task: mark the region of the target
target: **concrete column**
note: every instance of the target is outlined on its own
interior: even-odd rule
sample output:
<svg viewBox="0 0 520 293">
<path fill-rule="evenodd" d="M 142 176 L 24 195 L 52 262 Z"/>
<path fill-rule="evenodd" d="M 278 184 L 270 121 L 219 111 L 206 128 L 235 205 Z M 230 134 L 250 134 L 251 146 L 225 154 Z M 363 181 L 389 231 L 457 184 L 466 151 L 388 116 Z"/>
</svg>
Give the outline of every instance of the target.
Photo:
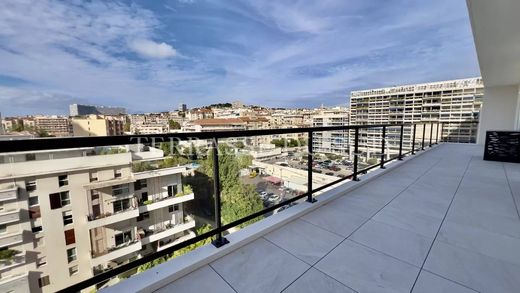
<svg viewBox="0 0 520 293">
<path fill-rule="evenodd" d="M 506 86 L 501 86 L 485 87 L 483 102 L 482 108 L 480 112 L 479 125 L 477 143 L 480 144 L 484 144 L 486 131 L 491 130 L 520 130 L 520 104 L 519 85 L 508 85 Z"/>
</svg>

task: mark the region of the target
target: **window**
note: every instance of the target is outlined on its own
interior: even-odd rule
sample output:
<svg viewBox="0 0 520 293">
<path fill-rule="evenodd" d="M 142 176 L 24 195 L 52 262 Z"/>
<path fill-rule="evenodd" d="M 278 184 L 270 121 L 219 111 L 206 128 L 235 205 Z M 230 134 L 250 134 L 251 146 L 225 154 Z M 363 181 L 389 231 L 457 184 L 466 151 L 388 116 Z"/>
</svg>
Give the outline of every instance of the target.
<svg viewBox="0 0 520 293">
<path fill-rule="evenodd" d="M 45 276 L 38 279 L 38 281 L 39 287 L 41 288 L 50 284 L 50 280 L 49 276 Z"/>
<path fill-rule="evenodd" d="M 50 201 L 51 209 L 56 209 L 70 204 L 70 198 L 68 190 L 63 192 L 51 194 L 49 195 Z"/>
<path fill-rule="evenodd" d="M 132 239 L 131 234 L 132 236 L 131 231 L 126 231 L 122 233 L 120 233 L 115 235 L 115 242 L 116 246 L 122 245 L 123 244 L 127 242 L 130 242 Z"/>
<path fill-rule="evenodd" d="M 122 176 L 122 170 L 120 169 L 116 170 L 114 170 L 114 177 L 117 178 L 121 178 Z"/>
<path fill-rule="evenodd" d="M 69 263 L 76 260 L 77 258 L 76 253 L 76 249 L 74 246 L 73 248 L 67 249 L 67 258 Z"/>
<path fill-rule="evenodd" d="M 0 234 L 8 232 L 7 231 L 7 226 L 4 224 L 0 224 Z"/>
<path fill-rule="evenodd" d="M 34 180 L 30 180 L 32 181 L 26 181 L 25 186 L 26 184 L 26 191 L 28 192 L 35 191 L 36 189 L 36 181 Z"/>
<path fill-rule="evenodd" d="M 172 205 L 168 207 L 168 210 L 170 213 L 175 211 L 179 211 L 179 206 L 177 205 Z"/>
<path fill-rule="evenodd" d="M 99 191 L 95 190 L 92 190 L 91 193 L 91 200 L 93 201 L 99 199 Z"/>
<path fill-rule="evenodd" d="M 31 229 L 33 233 L 37 233 L 43 231 L 43 230 L 42 226 L 36 226 Z"/>
<path fill-rule="evenodd" d="M 76 264 L 75 266 L 69 267 L 69 275 L 71 275 L 71 276 L 77 273 L 78 271 L 78 267 Z"/>
<path fill-rule="evenodd" d="M 169 186 L 168 187 L 168 196 L 175 196 L 177 194 L 178 190 L 178 185 L 171 185 Z"/>
<path fill-rule="evenodd" d="M 38 258 L 36 263 L 37 267 L 41 267 L 46 265 L 47 264 L 46 259 L 46 257 L 44 256 L 40 258 Z"/>
<path fill-rule="evenodd" d="M 113 207 L 114 213 L 120 212 L 129 209 L 130 205 L 130 200 L 128 199 L 123 199 L 125 200 L 120 200 L 113 202 Z"/>
<path fill-rule="evenodd" d="M 32 196 L 34 197 L 29 197 L 29 206 L 35 206 L 39 205 L 39 201 L 37 196 Z"/>
<path fill-rule="evenodd" d="M 129 185 L 127 184 L 123 184 L 125 185 L 116 185 L 112 186 L 112 195 L 115 196 L 121 195 L 124 194 L 128 194 L 129 192 Z"/>
<path fill-rule="evenodd" d="M 145 212 L 141 214 L 137 217 L 137 221 L 142 221 L 146 219 L 149 219 L 150 215 L 149 217 L 149 212 Z"/>
<path fill-rule="evenodd" d="M 67 230 L 63 233 L 65 234 L 65 239 L 66 245 L 74 244 L 75 242 L 75 238 L 74 229 L 69 229 L 71 230 Z"/>
<path fill-rule="evenodd" d="M 141 195 L 141 202 L 144 202 L 148 200 L 148 192 L 143 192 Z"/>
<path fill-rule="evenodd" d="M 28 209 L 29 214 L 29 218 L 32 219 L 36 219 L 41 217 L 40 207 L 37 205 L 38 206 L 33 206 L 29 207 L 29 211 Z"/>
<path fill-rule="evenodd" d="M 97 172 L 95 173 L 90 173 L 90 182 L 94 182 L 98 180 L 97 176 Z"/>
<path fill-rule="evenodd" d="M 135 190 L 139 190 L 143 188 L 146 188 L 147 186 L 147 180 L 145 179 L 140 179 L 142 180 L 137 180 L 134 184 L 134 188 Z"/>
<path fill-rule="evenodd" d="M 26 161 L 32 161 L 36 160 L 36 158 L 35 154 L 31 153 L 32 154 L 27 154 L 25 155 Z"/>
<path fill-rule="evenodd" d="M 58 176 L 58 182 L 60 187 L 68 185 L 68 175 L 62 175 Z"/>
<path fill-rule="evenodd" d="M 73 220 L 72 211 L 67 211 L 63 212 L 63 223 L 64 225 L 68 225 L 73 223 Z"/>
</svg>

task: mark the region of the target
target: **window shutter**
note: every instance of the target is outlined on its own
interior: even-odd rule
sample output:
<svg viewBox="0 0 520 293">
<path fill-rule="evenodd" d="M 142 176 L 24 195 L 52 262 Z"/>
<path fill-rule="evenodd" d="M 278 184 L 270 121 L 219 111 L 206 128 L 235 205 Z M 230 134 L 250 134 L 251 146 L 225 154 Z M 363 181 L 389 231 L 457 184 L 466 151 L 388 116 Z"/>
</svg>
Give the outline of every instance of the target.
<svg viewBox="0 0 520 293">
<path fill-rule="evenodd" d="M 60 195 L 59 193 L 49 194 L 51 209 L 54 209 L 61 208 L 61 200 Z"/>
<path fill-rule="evenodd" d="M 32 219 L 40 218 L 41 217 L 40 208 L 39 206 L 34 206 L 36 207 L 30 207 L 29 210 L 29 217 Z"/>
<path fill-rule="evenodd" d="M 65 231 L 65 237 L 66 245 L 74 244 L 75 242 L 75 238 L 74 229 L 70 229 Z"/>
</svg>

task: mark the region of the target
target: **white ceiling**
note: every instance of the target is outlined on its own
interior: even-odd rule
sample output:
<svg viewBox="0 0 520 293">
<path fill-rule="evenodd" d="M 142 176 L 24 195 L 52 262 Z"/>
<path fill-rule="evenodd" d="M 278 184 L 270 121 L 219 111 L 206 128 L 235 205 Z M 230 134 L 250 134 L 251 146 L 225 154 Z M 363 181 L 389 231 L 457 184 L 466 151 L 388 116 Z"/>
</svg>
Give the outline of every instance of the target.
<svg viewBox="0 0 520 293">
<path fill-rule="evenodd" d="M 485 86 L 496 86 L 520 84 L 520 0 L 466 0 L 469 12 L 480 68 Z"/>
</svg>

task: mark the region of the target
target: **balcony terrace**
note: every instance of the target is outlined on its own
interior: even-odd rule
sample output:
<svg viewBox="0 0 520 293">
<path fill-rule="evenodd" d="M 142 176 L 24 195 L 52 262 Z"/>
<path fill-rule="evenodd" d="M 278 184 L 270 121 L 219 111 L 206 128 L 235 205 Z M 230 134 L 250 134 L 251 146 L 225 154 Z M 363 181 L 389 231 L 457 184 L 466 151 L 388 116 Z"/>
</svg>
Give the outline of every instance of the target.
<svg viewBox="0 0 520 293">
<path fill-rule="evenodd" d="M 219 248 L 208 245 L 104 290 L 110 292 L 130 290 L 146 292 L 286 292 L 518 292 L 520 271 L 520 222 L 518 204 L 520 200 L 520 164 L 482 161 L 482 146 L 465 144 L 444 144 L 400 162 L 389 164 L 387 170 L 379 170 L 362 177 L 360 182 L 351 181 L 331 188 L 318 197 L 318 202 L 313 204 L 305 202 L 227 236 L 231 243 Z"/>
</svg>

